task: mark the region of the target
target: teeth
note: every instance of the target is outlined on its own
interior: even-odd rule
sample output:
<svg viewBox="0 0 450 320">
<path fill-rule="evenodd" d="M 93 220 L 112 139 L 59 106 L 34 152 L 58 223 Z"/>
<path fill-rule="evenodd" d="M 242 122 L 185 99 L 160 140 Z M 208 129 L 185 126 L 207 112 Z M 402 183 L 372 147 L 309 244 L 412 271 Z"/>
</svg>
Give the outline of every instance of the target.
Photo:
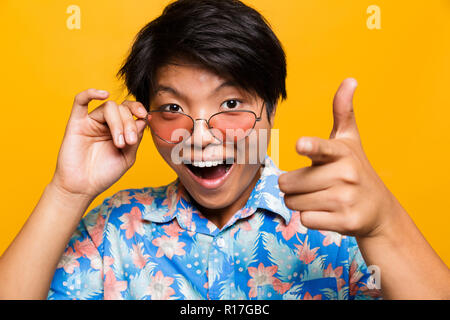
<svg viewBox="0 0 450 320">
<path fill-rule="evenodd" d="M 223 164 L 223 160 L 218 160 L 216 161 L 202 161 L 190 163 L 194 166 L 199 167 L 211 167 L 216 166 L 222 164 Z M 186 162 L 184 163 L 188 163 L 190 162 Z"/>
</svg>

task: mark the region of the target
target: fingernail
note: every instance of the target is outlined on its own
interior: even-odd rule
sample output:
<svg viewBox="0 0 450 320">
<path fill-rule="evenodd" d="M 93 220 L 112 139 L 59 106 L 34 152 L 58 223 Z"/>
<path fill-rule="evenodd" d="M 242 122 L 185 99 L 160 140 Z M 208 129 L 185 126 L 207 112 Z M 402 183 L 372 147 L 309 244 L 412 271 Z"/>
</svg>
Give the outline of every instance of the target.
<svg viewBox="0 0 450 320">
<path fill-rule="evenodd" d="M 120 134 L 118 138 L 118 141 L 119 145 L 123 145 L 125 142 L 124 143 L 124 138 L 122 134 Z"/>
<path fill-rule="evenodd" d="M 108 92 L 104 90 L 97 90 L 98 93 L 102 95 L 106 95 Z"/>
<path fill-rule="evenodd" d="M 147 112 L 145 108 L 141 107 L 139 107 L 139 113 L 141 113 L 144 117 L 147 113 Z"/>
<path fill-rule="evenodd" d="M 300 149 L 305 151 L 308 152 L 312 151 L 313 146 L 311 142 L 312 141 L 306 140 L 301 140 L 300 143 Z"/>
<path fill-rule="evenodd" d="M 137 137 L 134 131 L 131 131 L 127 133 L 128 139 L 131 142 L 135 142 L 137 139 Z"/>
</svg>

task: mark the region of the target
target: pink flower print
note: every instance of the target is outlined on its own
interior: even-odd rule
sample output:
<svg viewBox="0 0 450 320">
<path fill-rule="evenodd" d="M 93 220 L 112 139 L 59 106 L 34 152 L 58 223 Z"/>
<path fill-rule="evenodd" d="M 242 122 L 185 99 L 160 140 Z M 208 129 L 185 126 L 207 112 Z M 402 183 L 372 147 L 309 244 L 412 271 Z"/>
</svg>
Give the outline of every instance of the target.
<svg viewBox="0 0 450 320">
<path fill-rule="evenodd" d="M 88 229 L 88 230 L 90 237 L 91 235 L 92 241 L 97 248 L 99 247 L 102 241 L 104 228 L 106 220 L 103 216 L 104 215 L 99 214 L 96 221 L 96 224 Z"/>
<path fill-rule="evenodd" d="M 284 224 L 284 220 L 280 219 L 278 224 L 276 228 L 276 232 L 281 232 L 284 239 L 287 240 L 291 239 L 296 233 L 300 233 L 304 234 L 307 232 L 307 228 L 305 227 L 301 224 L 300 215 L 299 211 L 295 211 L 293 212 L 292 213 L 291 218 L 288 225 Z"/>
<path fill-rule="evenodd" d="M 175 291 L 170 287 L 174 281 L 174 278 L 168 277 L 164 277 L 162 272 L 158 271 L 155 276 L 150 276 L 150 283 L 147 291 L 150 296 L 152 300 L 168 300 L 171 296 L 175 294 Z"/>
<path fill-rule="evenodd" d="M 169 206 L 169 202 L 168 198 L 163 198 L 165 199 L 161 202 L 161 206 L 167 206 L 170 210 Z"/>
<path fill-rule="evenodd" d="M 153 244 L 158 247 L 158 249 L 156 255 L 157 258 L 161 257 L 165 254 L 170 260 L 175 255 L 183 255 L 186 253 L 184 249 L 182 249 L 185 245 L 186 244 L 182 242 L 178 242 L 178 237 L 168 237 L 164 235 L 161 237 L 157 238 L 152 241 L 152 245 Z"/>
<path fill-rule="evenodd" d="M 113 258 L 109 256 L 104 256 L 103 261 L 103 268 L 105 273 L 106 273 L 110 270 L 112 270 L 111 266 L 114 264 L 114 258 Z"/>
<path fill-rule="evenodd" d="M 294 245 L 298 250 L 299 260 L 305 262 L 303 263 L 308 264 L 312 262 L 317 257 L 317 253 L 316 253 L 319 248 L 319 247 L 313 248 L 315 249 L 310 249 L 310 247 L 308 241 L 308 237 L 307 235 L 303 245 L 299 245 L 295 244 Z"/>
<path fill-rule="evenodd" d="M 313 298 L 309 292 L 306 292 L 302 299 L 303 300 L 322 300 L 322 296 L 321 294 L 315 295 Z"/>
<path fill-rule="evenodd" d="M 338 246 L 340 246 L 341 242 L 341 235 L 335 232 L 329 231 L 319 231 L 321 234 L 325 236 L 325 238 L 323 241 L 323 245 L 326 246 L 330 245 L 330 244 L 334 243 Z"/>
<path fill-rule="evenodd" d="M 75 251 L 81 256 L 83 255 L 90 260 L 90 264 L 93 269 L 99 270 L 101 267 L 102 262 L 99 254 L 97 249 L 90 239 L 86 237 L 83 241 L 79 241 L 77 240 L 74 245 Z"/>
<path fill-rule="evenodd" d="M 356 295 L 359 289 L 358 284 L 359 281 L 363 275 L 358 269 L 358 265 L 356 261 L 354 260 L 353 260 L 350 267 L 349 274 L 349 295 Z"/>
<path fill-rule="evenodd" d="M 381 289 L 371 288 L 368 287 L 367 284 L 363 283 L 361 287 L 359 289 L 359 294 L 361 294 L 372 297 L 373 298 L 378 298 L 382 297 L 382 294 Z"/>
<path fill-rule="evenodd" d="M 116 300 L 123 299 L 121 292 L 127 289 L 127 282 L 125 281 L 117 281 L 117 280 L 112 269 L 108 269 L 110 270 L 106 273 L 106 275 L 104 283 L 104 299 L 107 300 Z"/>
<path fill-rule="evenodd" d="M 154 199 L 153 195 L 152 197 L 150 191 L 137 191 L 136 193 L 135 191 L 134 197 L 138 202 L 144 205 L 150 205 L 153 203 Z"/>
<path fill-rule="evenodd" d="M 63 268 L 65 272 L 71 274 L 74 272 L 74 268 L 79 267 L 80 265 L 77 259 L 82 256 L 76 251 L 74 251 L 70 246 L 64 253 L 57 266 L 57 268 Z"/>
<path fill-rule="evenodd" d="M 324 269 L 323 276 L 326 277 L 332 277 L 336 278 L 338 291 L 340 291 L 343 285 L 345 285 L 345 280 L 342 278 L 341 278 L 343 271 L 343 267 L 341 266 L 337 267 L 334 269 L 333 270 L 332 265 L 331 262 L 325 270 Z"/>
<path fill-rule="evenodd" d="M 267 285 L 272 285 L 275 279 L 273 276 L 277 271 L 278 267 L 274 266 L 264 267 L 263 263 L 259 263 L 258 268 L 252 267 L 248 267 L 249 274 L 252 278 L 248 281 L 247 285 L 251 288 L 249 293 L 249 297 L 257 297 L 257 288 Z"/>
<path fill-rule="evenodd" d="M 280 279 L 274 278 L 273 284 L 274 290 L 278 292 L 279 294 L 283 294 L 288 290 L 290 289 L 293 283 L 286 283 L 281 281 Z"/>
<path fill-rule="evenodd" d="M 249 221 L 245 220 L 243 221 L 241 221 L 243 222 L 239 224 L 239 228 L 246 231 L 250 231 L 252 230 L 251 223 L 250 225 Z"/>
<path fill-rule="evenodd" d="M 141 235 L 144 234 L 144 229 L 142 219 L 142 215 L 140 209 L 137 207 L 133 207 L 129 213 L 126 213 L 122 215 L 119 219 L 122 223 L 122 224 L 119 229 L 125 229 L 126 233 L 125 234 L 127 239 L 129 239 L 133 237 L 135 233 L 137 233 Z"/>
<path fill-rule="evenodd" d="M 96 247 L 94 245 L 90 240 L 89 238 L 86 238 L 82 241 L 77 240 L 74 244 L 75 251 L 81 256 L 84 255 L 89 258 L 90 257 L 95 255 L 98 251 Z"/>
<path fill-rule="evenodd" d="M 134 264 L 139 268 L 143 268 L 146 264 L 150 256 L 144 253 L 143 248 L 143 243 L 141 242 L 137 244 L 138 245 L 134 244 L 132 245 L 132 249 L 131 253 L 133 261 Z"/>
<path fill-rule="evenodd" d="M 246 218 L 252 214 L 254 213 L 254 209 L 250 208 L 243 208 L 245 209 L 241 209 L 239 213 L 239 217 L 237 218 Z"/>
<path fill-rule="evenodd" d="M 94 255 L 96 256 L 89 257 L 90 263 L 91 268 L 98 270 L 100 270 L 102 267 L 102 260 L 100 256 L 98 255 Z"/>
<path fill-rule="evenodd" d="M 131 195 L 130 197 L 130 192 L 126 191 L 120 191 L 111 197 L 108 202 L 108 206 L 111 207 L 117 208 L 121 206 L 123 204 L 129 204 L 131 203 L 130 200 L 132 197 Z"/>
<path fill-rule="evenodd" d="M 174 218 L 173 222 L 168 225 L 164 225 L 162 228 L 166 231 L 164 232 L 171 237 L 178 237 L 183 230 L 179 225 L 177 220 L 175 219 Z"/>
</svg>

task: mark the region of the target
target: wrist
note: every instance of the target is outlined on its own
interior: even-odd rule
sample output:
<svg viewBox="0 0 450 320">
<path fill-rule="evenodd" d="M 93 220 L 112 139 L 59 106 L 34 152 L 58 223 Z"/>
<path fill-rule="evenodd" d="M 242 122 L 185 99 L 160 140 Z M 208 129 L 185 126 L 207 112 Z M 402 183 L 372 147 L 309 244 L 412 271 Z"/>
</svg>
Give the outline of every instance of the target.
<svg viewBox="0 0 450 320">
<path fill-rule="evenodd" d="M 66 207 L 84 208 L 85 207 L 87 208 L 90 204 L 96 197 L 87 194 L 75 193 L 71 192 L 58 184 L 53 178 L 52 181 L 45 187 L 45 192 L 49 194 L 51 198 Z"/>
<path fill-rule="evenodd" d="M 397 199 L 389 192 L 389 197 L 386 197 L 386 201 L 380 210 L 379 219 L 372 231 L 365 235 L 355 237 L 360 240 L 367 239 L 377 239 L 394 244 L 403 233 L 404 228 L 408 226 L 412 221 L 405 209 L 401 205 Z"/>
</svg>

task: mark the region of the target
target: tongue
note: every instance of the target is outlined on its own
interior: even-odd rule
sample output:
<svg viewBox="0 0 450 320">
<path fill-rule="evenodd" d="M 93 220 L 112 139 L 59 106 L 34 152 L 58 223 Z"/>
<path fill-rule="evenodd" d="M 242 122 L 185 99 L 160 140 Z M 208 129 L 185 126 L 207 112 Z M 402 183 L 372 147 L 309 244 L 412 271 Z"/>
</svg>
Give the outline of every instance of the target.
<svg viewBox="0 0 450 320">
<path fill-rule="evenodd" d="M 226 174 L 226 165 L 217 165 L 219 166 L 209 167 L 204 167 L 200 169 L 200 175 L 202 179 L 211 179 L 211 180 L 220 178 L 221 177 Z"/>
</svg>

